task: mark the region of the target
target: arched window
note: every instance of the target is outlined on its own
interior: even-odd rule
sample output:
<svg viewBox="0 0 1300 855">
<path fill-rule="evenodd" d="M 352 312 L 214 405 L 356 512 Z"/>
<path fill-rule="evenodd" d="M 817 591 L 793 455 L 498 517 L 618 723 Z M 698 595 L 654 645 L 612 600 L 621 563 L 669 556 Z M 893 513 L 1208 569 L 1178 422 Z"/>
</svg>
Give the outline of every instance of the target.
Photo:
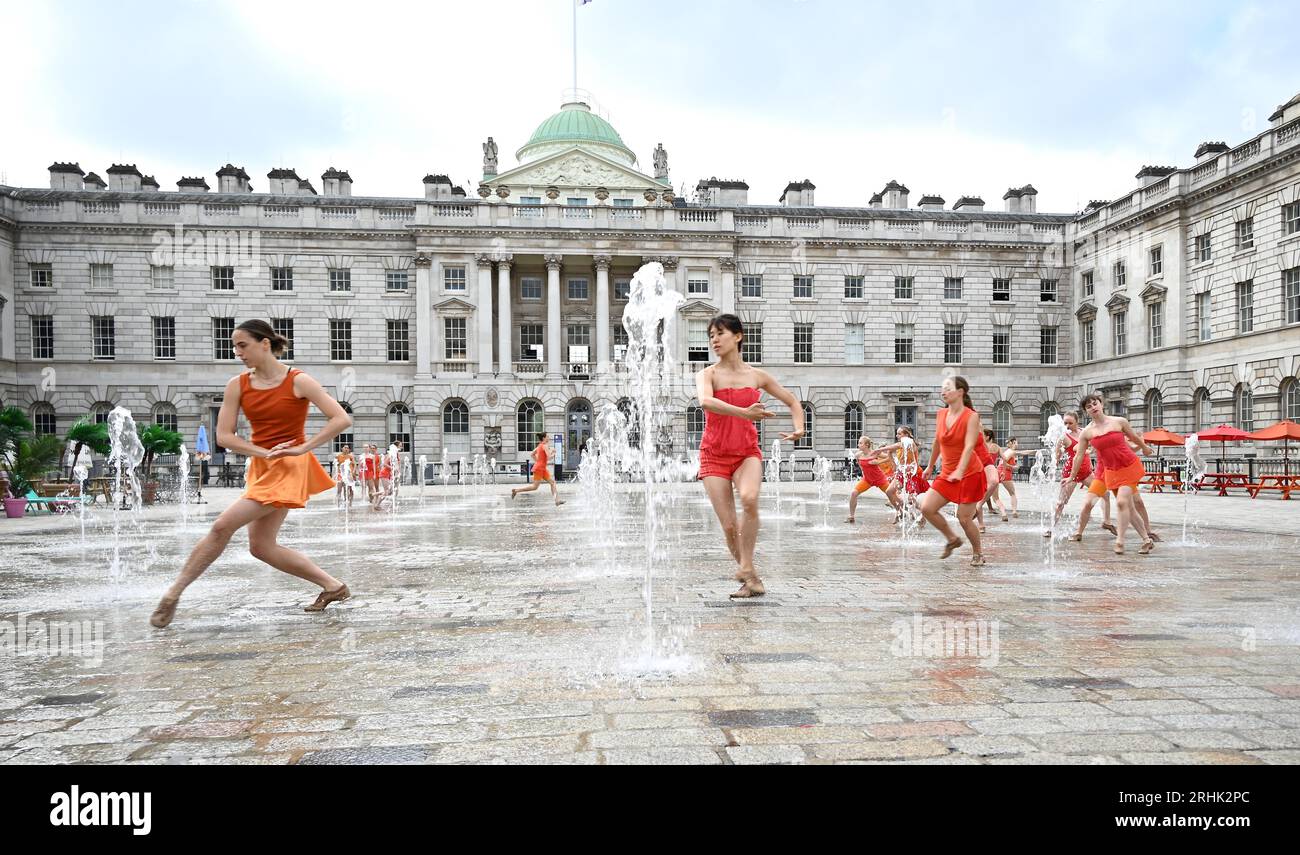
<svg viewBox="0 0 1300 855">
<path fill-rule="evenodd" d="M 531 452 L 537 444 L 537 434 L 545 430 L 544 407 L 537 399 L 525 399 L 518 404 L 516 421 L 517 437 L 516 447 L 518 452 Z"/>
<path fill-rule="evenodd" d="M 101 401 L 94 404 L 91 409 L 91 415 L 94 422 L 98 424 L 107 424 L 109 415 L 114 408 L 113 404 Z"/>
<path fill-rule="evenodd" d="M 856 448 L 858 440 L 865 432 L 865 409 L 861 403 L 854 402 L 847 405 L 844 411 L 844 448 L 849 449 Z"/>
<path fill-rule="evenodd" d="M 1040 426 L 1039 433 L 1040 437 L 1046 435 L 1048 431 L 1050 418 L 1055 415 L 1059 415 L 1059 406 L 1054 402 L 1049 401 L 1042 404 L 1040 408 Z"/>
<path fill-rule="evenodd" d="M 411 441 L 409 409 L 404 403 L 398 402 L 390 405 L 387 411 L 387 422 L 388 444 L 400 443 L 400 450 L 407 451 L 411 449 Z"/>
<path fill-rule="evenodd" d="M 154 405 L 151 416 L 152 422 L 174 432 L 178 431 L 178 418 L 175 406 L 166 402 L 161 402 Z"/>
<path fill-rule="evenodd" d="M 1212 402 L 1209 390 L 1203 387 L 1194 392 L 1194 430 L 1197 432 L 1208 429 L 1213 426 Z"/>
<path fill-rule="evenodd" d="M 1150 389 L 1146 396 L 1146 429 L 1151 430 L 1164 427 L 1164 414 L 1162 393 L 1157 389 Z"/>
<path fill-rule="evenodd" d="M 697 405 L 692 405 L 687 408 L 686 419 L 686 433 L 687 445 L 690 450 L 698 451 L 702 438 L 705 426 L 705 415 L 703 409 Z"/>
<path fill-rule="evenodd" d="M 464 455 L 470 452 L 469 406 L 463 401 L 454 399 L 446 402 L 443 408 L 443 444 L 450 454 L 457 455 Z"/>
<path fill-rule="evenodd" d="M 1253 392 L 1246 383 L 1239 383 L 1234 396 L 1234 413 L 1236 426 L 1245 431 L 1250 432 L 1254 430 L 1253 402 Z"/>
<path fill-rule="evenodd" d="M 39 402 L 33 405 L 31 415 L 35 433 L 39 436 L 58 436 L 57 418 L 54 406 L 46 402 Z"/>
<path fill-rule="evenodd" d="M 809 449 L 813 448 L 813 433 L 814 423 L 813 408 L 810 403 L 804 402 L 802 405 L 805 423 L 805 432 L 804 436 L 797 440 L 794 445 L 794 449 Z"/>
<path fill-rule="evenodd" d="M 1004 446 L 1010 434 L 1012 418 L 1012 407 L 1009 402 L 1004 401 L 996 403 L 993 410 L 993 426 L 995 442 L 1000 446 Z"/>
<path fill-rule="evenodd" d="M 332 450 L 335 454 L 340 453 L 344 444 L 352 448 L 354 441 L 354 437 L 351 428 L 335 437 L 332 441 Z M 350 404 L 345 402 L 340 402 L 340 405 L 347 414 L 353 414 L 353 410 Z M 354 447 L 352 452 L 357 453 Z"/>
<path fill-rule="evenodd" d="M 1280 407 L 1282 418 L 1300 422 L 1300 382 L 1295 378 L 1289 378 L 1283 382 L 1280 391 Z"/>
</svg>

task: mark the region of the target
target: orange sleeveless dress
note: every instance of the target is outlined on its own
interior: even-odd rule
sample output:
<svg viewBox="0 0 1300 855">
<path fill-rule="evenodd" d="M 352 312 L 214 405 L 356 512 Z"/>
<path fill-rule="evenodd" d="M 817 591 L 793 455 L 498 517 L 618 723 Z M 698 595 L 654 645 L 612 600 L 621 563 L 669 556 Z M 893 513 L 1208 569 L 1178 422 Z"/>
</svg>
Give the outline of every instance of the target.
<svg viewBox="0 0 1300 855">
<path fill-rule="evenodd" d="M 252 458 L 249 467 L 246 488 L 242 497 L 267 505 L 284 508 L 303 508 L 311 495 L 331 490 L 336 484 L 312 452 L 301 455 L 276 459 Z M 299 444 L 305 441 L 305 423 L 310 402 L 293 394 L 293 379 L 299 370 L 290 368 L 282 384 L 273 389 L 265 390 L 252 388 L 248 372 L 240 375 L 240 405 L 252 428 L 252 443 L 267 450 L 283 442 Z"/>
<path fill-rule="evenodd" d="M 953 482 L 946 480 L 956 469 L 964 452 L 966 427 L 973 411 L 967 407 L 950 427 L 947 408 L 939 409 L 936 416 L 936 428 L 942 459 L 940 476 L 930 486 L 953 504 L 969 504 L 978 502 L 983 498 L 986 488 L 985 476 L 978 460 L 973 456 L 967 471 L 959 481 Z"/>
<path fill-rule="evenodd" d="M 535 460 L 532 475 L 532 480 L 536 482 L 544 482 L 550 479 L 548 466 L 549 458 L 546 448 L 546 443 L 540 443 L 534 451 L 534 456 Z"/>
</svg>

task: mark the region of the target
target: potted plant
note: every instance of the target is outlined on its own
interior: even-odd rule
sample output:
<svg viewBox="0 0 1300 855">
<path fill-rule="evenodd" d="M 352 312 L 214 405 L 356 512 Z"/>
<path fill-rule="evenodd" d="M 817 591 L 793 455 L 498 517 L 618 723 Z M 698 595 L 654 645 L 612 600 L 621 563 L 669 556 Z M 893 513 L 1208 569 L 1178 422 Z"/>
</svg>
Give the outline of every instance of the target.
<svg viewBox="0 0 1300 855">
<path fill-rule="evenodd" d="M 152 464 L 156 455 L 178 454 L 183 441 L 182 435 L 157 424 L 152 424 L 140 429 L 139 438 L 144 449 L 143 466 L 144 481 L 142 488 L 144 505 L 152 505 L 156 498 L 158 483 L 152 480 L 151 473 Z"/>
<path fill-rule="evenodd" d="M 32 432 L 33 426 L 23 410 L 17 407 L 11 406 L 0 410 L 0 499 L 8 500 L 11 495 L 11 482 L 9 472 L 19 441 Z M 14 503 L 18 509 L 17 516 L 22 516 L 27 501 L 23 497 L 21 503 Z M 26 491 L 20 493 L 15 491 L 13 496 L 24 497 Z M 9 505 L 5 504 L 7 513 Z"/>
<path fill-rule="evenodd" d="M 66 436 L 66 442 L 74 444 L 68 467 L 68 478 L 71 482 L 75 479 L 74 470 L 76 461 L 80 458 L 83 448 L 88 447 L 94 452 L 105 456 L 109 454 L 111 449 L 107 423 L 97 423 L 91 420 L 84 418 L 74 424 Z"/>
<path fill-rule="evenodd" d="M 27 492 L 34 490 L 34 483 L 44 477 L 47 472 L 58 467 L 63 445 L 56 436 L 47 435 L 18 439 L 5 463 L 12 496 L 4 499 L 6 515 L 11 518 L 23 517 L 27 503 Z"/>
</svg>

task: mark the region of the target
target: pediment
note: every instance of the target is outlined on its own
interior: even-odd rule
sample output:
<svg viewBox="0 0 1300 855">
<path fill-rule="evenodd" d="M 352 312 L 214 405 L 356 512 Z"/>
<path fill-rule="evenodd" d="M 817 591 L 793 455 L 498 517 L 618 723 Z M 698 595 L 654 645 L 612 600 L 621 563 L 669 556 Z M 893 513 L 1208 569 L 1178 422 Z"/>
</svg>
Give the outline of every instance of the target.
<svg viewBox="0 0 1300 855">
<path fill-rule="evenodd" d="M 696 298 L 686 302 L 681 306 L 679 311 L 685 315 L 700 315 L 707 314 L 711 316 L 717 313 L 718 309 L 714 304 L 708 301 Z"/>
<path fill-rule="evenodd" d="M 1076 318 L 1082 321 L 1092 320 L 1097 316 L 1097 308 L 1092 302 L 1084 302 L 1075 311 Z"/>
<path fill-rule="evenodd" d="M 1130 298 L 1122 293 L 1115 293 L 1110 298 L 1105 305 L 1108 310 L 1113 311 L 1127 308 L 1130 303 Z"/>
<path fill-rule="evenodd" d="M 562 188 L 595 188 L 604 187 L 612 191 L 617 190 L 639 192 L 651 188 L 662 188 L 662 184 L 651 177 L 578 146 L 574 146 L 536 161 L 528 163 L 497 176 L 486 182 L 493 186 L 544 188 L 550 186 Z"/>
<path fill-rule="evenodd" d="M 1146 303 L 1151 303 L 1163 300 L 1166 296 L 1167 290 L 1164 286 L 1154 283 L 1149 283 L 1143 290 L 1140 295 L 1141 299 Z"/>
<path fill-rule="evenodd" d="M 452 297 L 434 304 L 434 308 L 441 311 L 453 311 L 470 312 L 474 311 L 476 307 L 472 304 L 458 297 Z"/>
</svg>

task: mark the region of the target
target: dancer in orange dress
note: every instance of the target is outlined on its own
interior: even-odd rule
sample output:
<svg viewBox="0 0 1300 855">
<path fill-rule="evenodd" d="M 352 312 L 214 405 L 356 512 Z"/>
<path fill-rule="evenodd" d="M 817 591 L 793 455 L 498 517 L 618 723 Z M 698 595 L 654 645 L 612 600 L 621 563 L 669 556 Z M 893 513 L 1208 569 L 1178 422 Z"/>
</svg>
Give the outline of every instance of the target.
<svg viewBox="0 0 1300 855">
<path fill-rule="evenodd" d="M 950 502 L 956 503 L 958 520 L 970 541 L 973 549 L 971 566 L 984 566 L 985 560 L 981 551 L 980 533 L 975 520 L 976 510 L 986 491 L 985 476 L 975 451 L 981 428 L 980 421 L 969 396 L 969 384 L 962 376 L 952 376 L 943 381 L 941 396 L 946 406 L 936 413 L 936 432 L 931 452 L 931 468 L 942 465 L 937 477 L 931 479 L 931 488 L 921 503 L 922 514 L 947 540 L 940 558 L 947 558 L 963 542 L 955 535 L 941 512 L 944 505 Z"/>
<path fill-rule="evenodd" d="M 873 450 L 873 442 L 869 437 L 861 436 L 858 443 L 857 462 L 863 476 L 855 486 L 849 497 L 849 512 L 846 522 L 853 523 L 859 496 L 873 487 L 884 493 L 898 515 L 902 513 L 902 506 L 896 498 L 894 484 L 891 477 L 893 467 L 888 454 L 884 449 Z"/>
<path fill-rule="evenodd" d="M 1075 453 L 1081 431 L 1077 414 L 1071 411 L 1064 413 L 1062 417 L 1066 433 L 1052 451 L 1053 457 L 1063 465 L 1060 488 L 1053 514 L 1052 526 L 1042 533 L 1046 537 L 1050 537 L 1072 495 L 1080 489 L 1086 490 L 1092 479 L 1092 468 L 1090 458 L 1085 455 L 1081 467 L 1076 469 L 1074 463 Z"/>
<path fill-rule="evenodd" d="M 1018 444 L 1018 440 L 1012 437 L 1007 440 L 1006 448 L 1002 450 L 998 464 L 998 478 L 1000 487 L 1010 495 L 1011 517 L 1018 518 L 1018 499 L 1015 488 L 1014 475 L 1018 462 L 1016 451 Z M 1007 522 L 1008 518 L 1004 504 L 999 499 L 999 505 L 1002 509 L 1002 520 Z"/>
<path fill-rule="evenodd" d="M 1005 520 L 1005 509 L 998 494 L 1000 481 L 999 470 L 996 462 L 1001 451 L 994 441 L 994 434 L 991 429 L 983 428 L 978 438 L 975 453 L 980 462 L 986 481 L 986 494 L 977 507 L 976 519 L 978 529 L 982 535 L 986 530 L 984 519 L 985 506 L 991 511 L 995 510 L 991 502 L 996 500 L 998 504 L 996 510 Z"/>
<path fill-rule="evenodd" d="M 537 434 L 538 444 L 532 454 L 533 459 L 532 476 L 527 486 L 511 489 L 511 499 L 515 498 L 518 493 L 531 492 L 539 489 L 542 483 L 548 483 L 556 506 L 562 506 L 565 502 L 559 498 L 557 486 L 549 468 L 549 435 L 543 430 Z"/>
<path fill-rule="evenodd" d="M 1101 396 L 1091 393 L 1082 400 L 1082 408 L 1093 421 L 1081 434 L 1075 454 L 1074 467 L 1081 466 L 1090 446 L 1096 449 L 1099 466 L 1105 468 L 1104 476 L 1106 489 L 1116 495 L 1118 506 L 1118 532 L 1114 549 L 1115 554 L 1124 554 L 1126 531 L 1131 524 L 1144 541 L 1138 553 L 1147 554 L 1153 550 L 1155 541 L 1150 537 L 1144 514 L 1135 507 L 1142 505 L 1142 497 L 1137 488 L 1146 472 L 1133 447 L 1145 454 L 1152 451 L 1124 418 L 1105 414 Z"/>
<path fill-rule="evenodd" d="M 353 486 L 356 476 L 356 462 L 349 445 L 343 445 L 339 454 L 335 454 L 335 466 L 334 479 L 337 486 L 336 491 L 336 505 L 341 505 L 345 499 L 349 509 L 352 505 L 354 490 Z"/>
<path fill-rule="evenodd" d="M 347 585 L 325 572 L 302 553 L 278 544 L 277 534 L 290 508 L 304 508 L 311 495 L 332 489 L 334 482 L 312 452 L 352 425 L 352 417 L 311 377 L 278 361 L 290 342 L 263 320 L 249 320 L 237 326 L 231 337 L 234 353 L 251 370 L 228 381 L 218 419 L 217 440 L 221 446 L 250 457 L 246 492 L 220 515 L 207 535 L 195 546 L 180 573 L 151 616 L 150 624 L 161 629 L 171 622 L 182 593 L 222 554 L 232 535 L 248 525 L 250 554 L 275 568 L 318 585 L 323 591 L 304 611 L 322 611 L 330 603 L 347 599 L 351 595 Z M 314 403 L 329 421 L 310 441 L 304 437 L 309 403 Z M 251 442 L 234 433 L 241 409 L 252 427 Z"/>
<path fill-rule="evenodd" d="M 919 509 L 920 498 L 929 490 L 931 486 L 924 476 L 924 468 L 920 466 L 918 449 L 911 429 L 905 426 L 898 426 L 896 430 L 894 443 L 880 448 L 879 452 L 888 452 L 892 466 L 891 482 L 887 495 L 896 510 L 895 524 L 902 520 L 903 501 L 897 498 L 902 492 L 911 506 Z M 922 517 L 921 524 L 925 523 Z"/>
<path fill-rule="evenodd" d="M 1076 531 L 1069 539 L 1076 542 L 1080 542 L 1089 521 L 1092 509 L 1099 500 L 1103 505 L 1103 520 L 1100 527 L 1114 535 L 1118 535 L 1118 530 L 1111 522 L 1111 506 L 1110 495 L 1106 488 L 1104 475 L 1105 469 L 1103 464 L 1099 459 L 1093 469 L 1092 474 L 1084 504 L 1081 510 L 1078 525 Z"/>
<path fill-rule="evenodd" d="M 797 398 L 763 370 L 748 365 L 741 359 L 740 350 L 744 332 L 741 320 L 734 314 L 719 314 L 710 321 L 708 331 L 711 348 L 720 360 L 696 374 L 697 399 L 705 414 L 706 424 L 700 447 L 699 477 L 722 527 L 729 552 L 739 565 L 734 578 L 742 584 L 731 598 L 745 598 L 764 595 L 765 588 L 754 567 L 754 553 L 759 524 L 758 502 L 762 479 L 762 458 L 755 423 L 774 416 L 759 400 L 765 391 L 790 408 L 794 430 L 780 435 L 781 440 L 794 442 L 805 435 L 804 412 Z M 743 516 L 738 521 L 734 494 L 739 493 Z"/>
</svg>

